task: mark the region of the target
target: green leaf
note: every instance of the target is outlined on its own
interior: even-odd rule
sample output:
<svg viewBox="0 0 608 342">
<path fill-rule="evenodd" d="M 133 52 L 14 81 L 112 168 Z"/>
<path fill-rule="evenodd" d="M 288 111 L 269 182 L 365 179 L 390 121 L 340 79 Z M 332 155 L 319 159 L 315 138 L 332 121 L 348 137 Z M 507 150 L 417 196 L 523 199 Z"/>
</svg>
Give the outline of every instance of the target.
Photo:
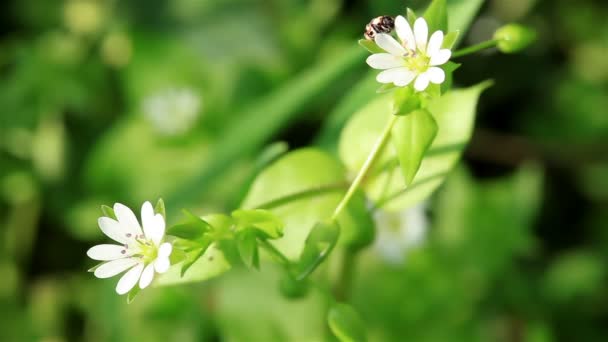
<svg viewBox="0 0 608 342">
<path fill-rule="evenodd" d="M 296 260 L 301 253 L 305 239 L 315 222 L 330 216 L 346 190 L 339 185 L 345 184 L 344 169 L 338 160 L 328 154 L 319 150 L 307 148 L 294 151 L 287 154 L 261 172 L 253 184 L 243 203 L 242 208 L 265 208 L 281 218 L 285 225 L 284 236 L 280 239 L 273 241 L 273 245 L 291 260 Z"/>
<path fill-rule="evenodd" d="M 182 263 L 181 272 L 182 278 L 189 269 L 206 251 L 209 246 L 210 246 L 211 242 L 210 240 L 205 240 L 196 248 L 186 253 Z"/>
<path fill-rule="evenodd" d="M 127 294 L 127 304 L 128 304 L 132 303 L 141 290 L 139 286 L 134 286 Z"/>
<path fill-rule="evenodd" d="M 384 53 L 385 51 L 378 46 L 373 40 L 364 39 L 360 39 L 359 41 L 358 39 L 358 44 L 364 48 L 369 52 L 373 54 L 378 53 Z"/>
<path fill-rule="evenodd" d="M 209 223 L 202 219 L 196 216 L 190 216 L 185 222 L 177 224 L 168 228 L 166 233 L 173 236 L 184 239 L 191 240 L 196 240 L 202 238 L 204 234 L 212 229 Z"/>
<path fill-rule="evenodd" d="M 476 15 L 483 4 L 484 4 L 485 0 L 463 0 L 461 1 L 449 1 L 447 7 L 448 19 L 449 23 L 448 28 L 449 28 L 448 32 L 458 31 L 461 33 L 454 44 L 455 47 L 464 36 Z"/>
<path fill-rule="evenodd" d="M 255 228 L 269 238 L 274 239 L 280 238 L 283 234 L 284 224 L 278 217 L 268 210 L 258 209 L 242 209 L 232 212 L 232 216 L 235 220 L 237 230 L 251 227 Z"/>
<path fill-rule="evenodd" d="M 302 280 L 312 273 L 318 266 L 328 255 L 335 245 L 340 234 L 340 227 L 336 221 L 331 221 L 327 222 L 317 222 L 306 239 L 303 251 L 297 265 L 296 280 Z"/>
<path fill-rule="evenodd" d="M 441 89 L 441 93 L 445 93 L 451 89 L 453 81 L 453 75 L 454 71 L 458 69 L 461 65 L 461 64 L 450 61 L 449 61 L 441 67 L 444 70 L 446 77 L 445 81 L 442 83 L 440 89 Z"/>
<path fill-rule="evenodd" d="M 155 210 L 154 211 L 161 214 L 165 220 L 166 223 L 166 213 L 165 206 L 164 202 L 162 198 L 159 198 L 155 206 Z"/>
<path fill-rule="evenodd" d="M 367 339 L 363 321 L 359 315 L 352 306 L 342 303 L 334 303 L 328 311 L 327 320 L 329 326 L 333 334 L 342 342 L 355 342 L 366 341 Z"/>
<path fill-rule="evenodd" d="M 417 18 L 417 16 L 413 10 L 409 8 L 407 8 L 407 21 L 411 24 L 409 25 L 413 25 Z"/>
<path fill-rule="evenodd" d="M 449 31 L 448 30 L 448 16 L 446 0 L 433 0 L 425 12 L 424 17 L 426 19 L 429 29 L 429 35 L 438 30 L 445 32 Z"/>
<path fill-rule="evenodd" d="M 103 215 L 112 219 L 117 220 L 116 216 L 113 209 L 111 207 L 104 205 L 102 205 L 101 208 Z"/>
<path fill-rule="evenodd" d="M 419 169 L 410 185 L 406 188 L 403 177 L 398 177 L 398 159 L 395 149 L 390 145 L 384 150 L 364 188 L 368 197 L 388 210 L 401 210 L 412 206 L 424 200 L 439 186 L 458 160 L 471 135 L 475 117 L 475 111 L 478 97 L 492 82 L 484 82 L 471 88 L 451 90 L 429 104 L 428 109 L 433 115 L 438 127 L 437 136 L 423 159 Z M 363 108 L 352 117 L 343 131 L 340 140 L 339 155 L 350 172 L 356 172 L 364 163 L 375 141 L 382 131 L 384 124 L 390 115 L 392 98 L 389 94 L 378 98 Z M 358 141 L 355 146 L 351 141 Z"/>
<path fill-rule="evenodd" d="M 398 119 L 393 128 L 391 134 L 391 140 L 396 150 L 400 165 L 405 181 L 406 186 L 412 182 L 419 168 L 423 158 L 435 137 L 438 129 L 437 124 L 431 113 L 426 110 L 417 110 L 408 115 Z"/>
<path fill-rule="evenodd" d="M 393 84 L 395 83 L 389 83 L 387 84 L 383 84 L 375 91 L 378 93 L 385 93 L 399 88 Z"/>
<path fill-rule="evenodd" d="M 394 92 L 393 97 L 392 114 L 397 115 L 405 115 L 409 114 L 413 111 L 419 109 L 421 106 L 420 93 L 414 91 L 412 87 L 401 87 Z"/>
<path fill-rule="evenodd" d="M 172 265 L 167 272 L 164 273 L 157 276 L 154 282 L 154 286 L 163 286 L 193 282 L 200 282 L 219 275 L 225 272 L 231 268 L 231 266 L 226 259 L 223 252 L 217 248 L 216 244 L 214 243 L 191 265 L 186 273 L 182 277 L 182 268 L 186 260 L 180 262 Z"/>
<path fill-rule="evenodd" d="M 259 255 L 257 241 L 257 234 L 252 230 L 245 230 L 236 235 L 236 239 L 237 247 L 242 260 L 247 267 L 259 269 Z"/>
<path fill-rule="evenodd" d="M 446 34 L 443 42 L 441 48 L 446 49 L 452 49 L 457 41 L 460 35 L 460 31 L 456 30 L 457 31 L 452 31 Z"/>
</svg>

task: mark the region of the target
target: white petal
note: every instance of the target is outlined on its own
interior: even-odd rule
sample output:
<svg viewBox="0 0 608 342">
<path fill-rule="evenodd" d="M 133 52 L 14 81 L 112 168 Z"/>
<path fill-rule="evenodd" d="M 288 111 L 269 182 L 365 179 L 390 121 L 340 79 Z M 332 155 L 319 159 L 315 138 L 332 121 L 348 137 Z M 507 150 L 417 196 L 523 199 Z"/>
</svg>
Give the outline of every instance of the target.
<svg viewBox="0 0 608 342">
<path fill-rule="evenodd" d="M 404 61 L 401 57 L 396 56 L 386 53 L 380 53 L 374 54 L 369 56 L 366 61 L 369 66 L 375 69 L 381 69 L 381 70 L 399 67 L 403 65 Z"/>
<path fill-rule="evenodd" d="M 435 84 L 440 84 L 444 82 L 445 80 L 445 73 L 441 68 L 437 67 L 430 67 L 426 72 L 430 81 L 431 82 Z"/>
<path fill-rule="evenodd" d="M 401 68 L 399 69 L 398 69 L 394 77 L 393 82 L 396 86 L 402 87 L 406 86 L 412 82 L 416 76 L 416 73 L 406 68 Z"/>
<path fill-rule="evenodd" d="M 140 263 L 134 267 L 123 275 L 117 284 L 116 288 L 116 292 L 121 295 L 126 293 L 130 291 L 137 283 L 141 275 L 144 268 L 144 263 Z"/>
<path fill-rule="evenodd" d="M 131 209 L 120 203 L 116 203 L 113 208 L 119 223 L 122 225 L 125 230 L 133 234 L 137 235 L 141 235 L 142 231 L 138 221 L 135 215 Z"/>
<path fill-rule="evenodd" d="M 144 227 L 145 233 L 146 238 L 152 240 L 156 246 L 159 246 L 164 236 L 165 230 L 165 224 L 164 217 L 160 214 L 156 214 L 150 224 Z"/>
<path fill-rule="evenodd" d="M 127 252 L 125 247 L 121 245 L 103 244 L 94 246 L 87 251 L 87 255 L 92 259 L 96 260 L 105 261 L 113 260 L 123 258 L 127 256 Z"/>
<path fill-rule="evenodd" d="M 415 21 L 414 26 L 414 34 L 416 42 L 417 48 L 422 51 L 426 51 L 427 42 L 428 36 L 428 26 L 425 19 L 422 16 Z"/>
<path fill-rule="evenodd" d="M 129 239 L 127 236 L 128 231 L 124 230 L 122 226 L 116 221 L 108 217 L 100 217 L 98 220 L 98 224 L 103 233 L 112 239 L 120 243 L 127 243 Z"/>
<path fill-rule="evenodd" d="M 172 251 L 172 247 L 171 243 L 167 242 L 164 242 L 159 248 L 158 253 L 157 253 L 159 257 L 161 257 L 165 258 L 169 257 Z"/>
<path fill-rule="evenodd" d="M 395 72 L 396 69 L 389 69 L 381 72 L 376 76 L 376 80 L 381 83 L 385 83 L 385 84 L 389 83 L 393 83 Z"/>
<path fill-rule="evenodd" d="M 158 257 L 154 262 L 154 266 L 156 270 L 156 272 L 160 273 L 164 273 L 165 272 L 169 269 L 170 265 L 170 262 L 168 257 Z"/>
<path fill-rule="evenodd" d="M 95 269 L 94 274 L 97 278 L 107 278 L 112 277 L 134 266 L 140 262 L 140 260 L 133 258 L 122 258 L 124 259 L 119 259 L 107 262 Z"/>
<path fill-rule="evenodd" d="M 440 49 L 444 39 L 444 35 L 442 31 L 437 31 L 432 34 L 427 47 L 427 51 L 426 51 L 428 56 L 432 56 L 438 53 Z"/>
<path fill-rule="evenodd" d="M 414 35 L 411 26 L 403 16 L 397 16 L 395 20 L 395 29 L 399 38 L 406 47 L 411 50 L 416 50 L 416 45 Z"/>
<path fill-rule="evenodd" d="M 451 55 L 451 50 L 447 49 L 441 49 L 436 53 L 432 55 L 430 55 L 430 64 L 431 66 L 435 66 L 444 64 L 450 59 Z"/>
<path fill-rule="evenodd" d="M 405 49 L 391 36 L 387 34 L 381 33 L 376 35 L 375 40 L 376 44 L 381 48 L 391 54 L 395 56 L 401 56 L 405 54 Z"/>
<path fill-rule="evenodd" d="M 151 227 L 152 227 L 154 223 L 154 218 L 155 214 L 152 205 L 149 201 L 147 201 L 143 203 L 141 210 L 141 218 L 143 229 L 144 235 L 148 238 L 150 226 Z"/>
<path fill-rule="evenodd" d="M 429 83 L 429 78 L 427 74 L 425 73 L 421 73 L 423 74 L 418 75 L 414 84 L 414 88 L 418 91 L 423 91 L 428 87 Z"/>
<path fill-rule="evenodd" d="M 144 269 L 141 275 L 141 277 L 139 281 L 139 287 L 142 289 L 146 288 L 152 281 L 154 277 L 154 268 L 153 264 L 148 264 Z"/>
</svg>

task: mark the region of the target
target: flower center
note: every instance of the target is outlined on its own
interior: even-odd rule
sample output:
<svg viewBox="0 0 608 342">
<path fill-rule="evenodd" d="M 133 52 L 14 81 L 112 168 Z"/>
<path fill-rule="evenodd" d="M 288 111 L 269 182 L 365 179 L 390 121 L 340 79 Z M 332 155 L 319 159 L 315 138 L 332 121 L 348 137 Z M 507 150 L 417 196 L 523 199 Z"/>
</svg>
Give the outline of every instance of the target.
<svg viewBox="0 0 608 342">
<path fill-rule="evenodd" d="M 420 51 L 415 51 L 417 52 L 412 52 L 405 57 L 405 66 L 409 69 L 418 73 L 422 73 L 426 71 L 429 67 L 430 62 L 430 58 Z"/>
<path fill-rule="evenodd" d="M 142 260 L 146 263 L 149 263 L 157 258 L 158 249 L 156 245 L 151 240 L 147 239 L 143 236 L 139 235 L 134 238 L 134 246 L 137 251 L 137 255 L 141 256 Z"/>
</svg>

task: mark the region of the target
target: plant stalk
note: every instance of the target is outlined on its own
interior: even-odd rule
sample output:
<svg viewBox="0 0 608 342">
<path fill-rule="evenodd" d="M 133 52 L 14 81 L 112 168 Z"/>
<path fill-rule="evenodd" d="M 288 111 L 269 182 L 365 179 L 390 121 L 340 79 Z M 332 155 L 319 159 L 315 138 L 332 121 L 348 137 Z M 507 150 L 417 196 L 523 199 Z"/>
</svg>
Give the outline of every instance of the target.
<svg viewBox="0 0 608 342">
<path fill-rule="evenodd" d="M 497 39 L 494 39 L 486 41 L 458 50 L 453 53 L 451 57 L 454 58 L 460 57 L 474 53 L 485 49 L 494 47 L 498 44 L 499 40 Z"/>
<path fill-rule="evenodd" d="M 355 193 L 359 188 L 374 164 L 378 159 L 384 147 L 388 141 L 388 138 L 395 123 L 399 116 L 391 115 L 390 119 L 386 125 L 382 133 L 377 140 L 373 148 L 364 164 L 360 170 L 344 196 L 336 208 L 331 218 L 332 220 L 336 220 L 341 213 L 349 203 Z"/>
</svg>

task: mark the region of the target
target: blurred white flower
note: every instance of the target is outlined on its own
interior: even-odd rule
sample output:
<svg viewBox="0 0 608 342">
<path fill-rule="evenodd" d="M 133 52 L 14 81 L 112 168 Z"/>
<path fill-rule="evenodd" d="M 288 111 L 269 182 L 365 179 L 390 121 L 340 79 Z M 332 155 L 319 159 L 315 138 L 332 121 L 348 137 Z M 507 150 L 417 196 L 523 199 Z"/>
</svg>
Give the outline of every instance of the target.
<svg viewBox="0 0 608 342">
<path fill-rule="evenodd" d="M 160 133 L 167 135 L 177 135 L 182 134 L 190 129 L 198 118 L 201 108 L 202 102 L 198 94 L 191 89 L 187 88 L 175 89 L 172 88 L 163 90 L 145 98 L 142 105 L 142 109 L 145 116 Z"/>
<path fill-rule="evenodd" d="M 378 46 L 387 52 L 373 54 L 367 58 L 367 64 L 373 68 L 383 70 L 377 76 L 377 81 L 381 83 L 392 83 L 396 86 L 403 87 L 414 81 L 414 88 L 418 91 L 424 91 L 430 83 L 439 84 L 443 83 L 445 79 L 445 72 L 437 66 L 445 64 L 451 56 L 451 49 L 441 49 L 444 39 L 444 32 L 437 30 L 428 38 L 428 25 L 424 18 L 419 18 L 415 21 L 413 29 L 402 15 L 395 18 L 395 30 L 401 42 L 397 42 L 390 34 L 380 33 L 375 36 L 375 41 Z"/>
<path fill-rule="evenodd" d="M 152 281 L 156 272 L 163 273 L 167 271 L 170 265 L 169 257 L 172 251 L 172 244 L 163 241 L 165 230 L 165 220 L 161 214 L 155 214 L 151 202 L 146 202 L 142 205 L 141 212 L 142 228 L 132 210 L 120 203 L 116 203 L 113 208 L 117 220 L 107 217 L 99 217 L 98 222 L 99 226 L 103 233 L 120 244 L 103 244 L 94 246 L 87 251 L 87 255 L 94 260 L 105 261 L 95 269 L 94 275 L 99 278 L 109 278 L 126 271 L 119 281 L 116 287 L 117 293 L 122 295 L 130 291 L 138 282 L 141 289 L 146 288 Z"/>
<path fill-rule="evenodd" d="M 398 212 L 389 212 L 381 210 L 374 211 L 374 219 L 377 229 L 377 233 L 374 248 L 387 262 L 394 264 L 399 264 L 404 261 L 408 251 L 422 244 L 425 240 L 428 227 L 428 219 L 426 215 L 426 205 L 423 203 L 404 211 Z"/>
</svg>

